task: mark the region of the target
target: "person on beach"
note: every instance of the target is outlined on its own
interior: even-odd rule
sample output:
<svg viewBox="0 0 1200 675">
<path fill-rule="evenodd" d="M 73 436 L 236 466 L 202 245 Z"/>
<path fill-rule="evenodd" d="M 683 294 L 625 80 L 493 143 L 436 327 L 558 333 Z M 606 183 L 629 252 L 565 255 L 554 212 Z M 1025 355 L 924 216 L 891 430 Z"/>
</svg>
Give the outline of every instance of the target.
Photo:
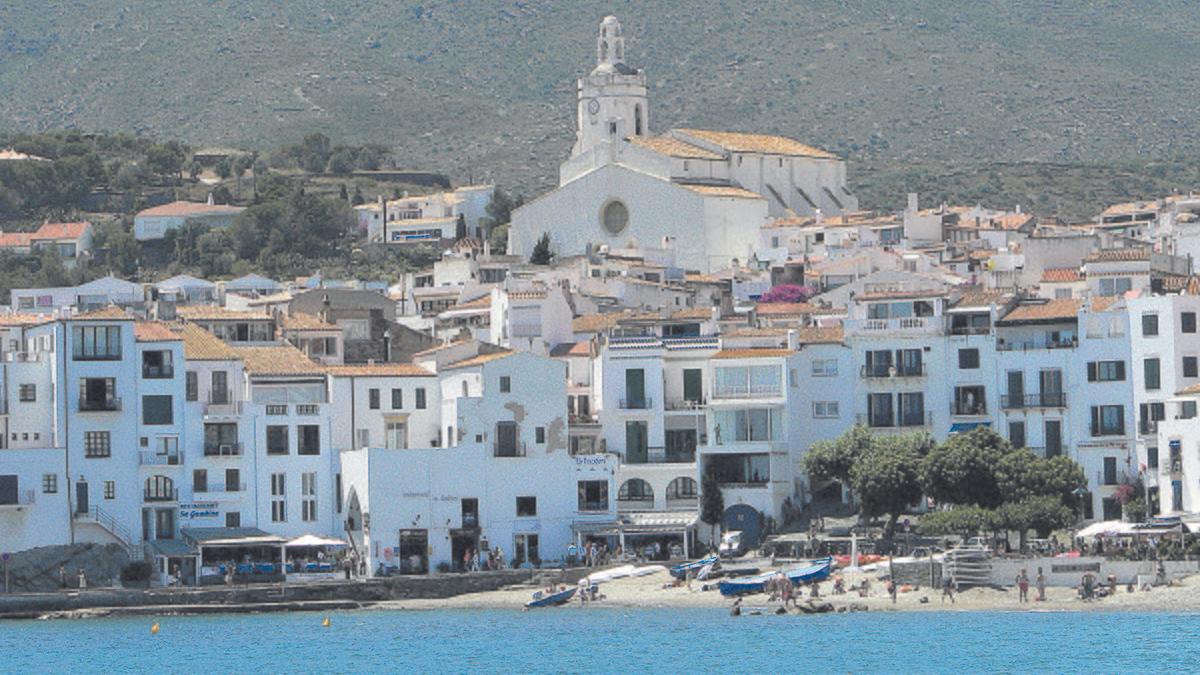
<svg viewBox="0 0 1200 675">
<path fill-rule="evenodd" d="M 741 608 L 742 600 L 739 596 L 734 602 L 731 608 L 730 616 L 741 616 Z"/>
<path fill-rule="evenodd" d="M 85 571 L 82 567 L 78 571 L 78 589 L 81 591 L 86 590 L 87 586 L 87 580 Z"/>
<path fill-rule="evenodd" d="M 820 591 L 819 582 L 814 581 L 811 583 L 810 596 L 812 598 L 820 598 Z"/>
<path fill-rule="evenodd" d="M 1046 601 L 1046 597 L 1045 593 L 1046 587 L 1046 580 L 1043 572 L 1043 568 L 1039 567 L 1038 570 L 1038 574 L 1036 580 L 1036 586 L 1038 593 L 1037 601 L 1042 602 Z"/>
<path fill-rule="evenodd" d="M 952 604 L 955 604 L 954 589 L 954 584 L 952 578 L 946 575 L 942 580 L 942 593 L 941 600 L 943 604 L 948 597 Z"/>
<path fill-rule="evenodd" d="M 66 575 L 65 564 L 60 564 L 59 569 L 59 589 L 67 589 L 67 580 Z"/>
<path fill-rule="evenodd" d="M 836 595 L 840 595 L 845 593 L 845 584 L 844 579 L 841 575 L 837 575 L 834 579 L 833 593 Z"/>
<path fill-rule="evenodd" d="M 1019 602 L 1024 603 L 1028 602 L 1028 597 L 1029 581 L 1026 570 L 1022 569 L 1016 578 L 1016 582 L 1019 592 Z"/>
</svg>

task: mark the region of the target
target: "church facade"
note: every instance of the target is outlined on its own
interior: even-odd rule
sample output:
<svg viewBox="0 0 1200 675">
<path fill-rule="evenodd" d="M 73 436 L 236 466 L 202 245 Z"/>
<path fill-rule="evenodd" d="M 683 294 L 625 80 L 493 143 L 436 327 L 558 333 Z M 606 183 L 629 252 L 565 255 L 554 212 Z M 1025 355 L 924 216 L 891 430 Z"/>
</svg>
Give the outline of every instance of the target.
<svg viewBox="0 0 1200 675">
<path fill-rule="evenodd" d="M 645 71 L 625 64 L 624 34 L 615 16 L 603 20 L 597 40 L 597 66 L 577 83 L 576 140 L 569 157 L 560 167 L 559 187 L 513 211 L 508 251 L 527 257 L 542 234 L 549 234 L 553 251 L 560 255 L 582 254 L 590 246 L 671 248 L 675 251 L 678 266 L 707 273 L 750 258 L 759 243 L 761 227 L 772 218 L 799 215 L 835 215 L 858 210 L 857 198 L 846 188 L 845 162 L 833 154 L 783 136 L 676 128 L 661 135 L 651 135 Z"/>
</svg>

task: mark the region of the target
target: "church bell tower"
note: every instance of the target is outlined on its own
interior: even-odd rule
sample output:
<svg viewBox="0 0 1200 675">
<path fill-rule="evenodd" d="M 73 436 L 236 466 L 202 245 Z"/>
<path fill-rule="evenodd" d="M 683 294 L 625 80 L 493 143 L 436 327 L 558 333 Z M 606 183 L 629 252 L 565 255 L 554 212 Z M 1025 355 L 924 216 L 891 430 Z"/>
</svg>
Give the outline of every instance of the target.
<svg viewBox="0 0 1200 675">
<path fill-rule="evenodd" d="M 597 64 L 591 72 L 577 81 L 577 138 L 570 156 L 575 157 L 591 150 L 601 143 L 610 142 L 636 135 L 649 135 L 646 77 L 643 70 L 630 67 L 625 62 L 624 37 L 620 23 L 615 16 L 608 16 L 601 23 L 596 45 Z"/>
</svg>

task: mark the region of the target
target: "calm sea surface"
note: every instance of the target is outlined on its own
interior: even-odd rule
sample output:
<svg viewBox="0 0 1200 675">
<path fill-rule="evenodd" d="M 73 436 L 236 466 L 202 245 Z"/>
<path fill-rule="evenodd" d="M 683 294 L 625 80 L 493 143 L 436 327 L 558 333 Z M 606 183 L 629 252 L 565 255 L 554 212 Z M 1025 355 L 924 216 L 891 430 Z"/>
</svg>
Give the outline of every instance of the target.
<svg viewBox="0 0 1200 675">
<path fill-rule="evenodd" d="M 376 672 L 799 672 L 1108 672 L 1146 670 L 1192 672 L 1200 667 L 1193 650 L 1200 635 L 1200 614 L 1136 613 L 862 613 L 846 615 L 729 617 L 723 609 L 627 610 L 612 608 L 566 608 L 537 611 L 370 611 L 330 614 L 332 627 L 321 627 L 322 615 L 309 613 L 162 618 L 159 635 L 151 635 L 149 618 L 0 622 L 0 672 L 185 672 L 189 673 Z"/>
</svg>

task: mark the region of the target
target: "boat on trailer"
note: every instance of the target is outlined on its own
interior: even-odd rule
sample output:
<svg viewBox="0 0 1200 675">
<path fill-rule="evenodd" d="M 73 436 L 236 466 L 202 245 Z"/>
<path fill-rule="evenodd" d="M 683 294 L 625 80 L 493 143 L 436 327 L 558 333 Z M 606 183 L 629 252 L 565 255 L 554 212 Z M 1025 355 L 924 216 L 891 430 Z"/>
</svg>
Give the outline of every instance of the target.
<svg viewBox="0 0 1200 675">
<path fill-rule="evenodd" d="M 778 576 L 778 572 L 727 580 L 719 582 L 718 587 L 721 594 L 725 596 L 737 596 L 764 592 L 768 581 Z M 831 556 L 812 561 L 809 565 L 788 571 L 784 573 L 793 586 L 805 583 L 817 582 L 827 579 L 832 571 L 834 562 Z"/>
</svg>

